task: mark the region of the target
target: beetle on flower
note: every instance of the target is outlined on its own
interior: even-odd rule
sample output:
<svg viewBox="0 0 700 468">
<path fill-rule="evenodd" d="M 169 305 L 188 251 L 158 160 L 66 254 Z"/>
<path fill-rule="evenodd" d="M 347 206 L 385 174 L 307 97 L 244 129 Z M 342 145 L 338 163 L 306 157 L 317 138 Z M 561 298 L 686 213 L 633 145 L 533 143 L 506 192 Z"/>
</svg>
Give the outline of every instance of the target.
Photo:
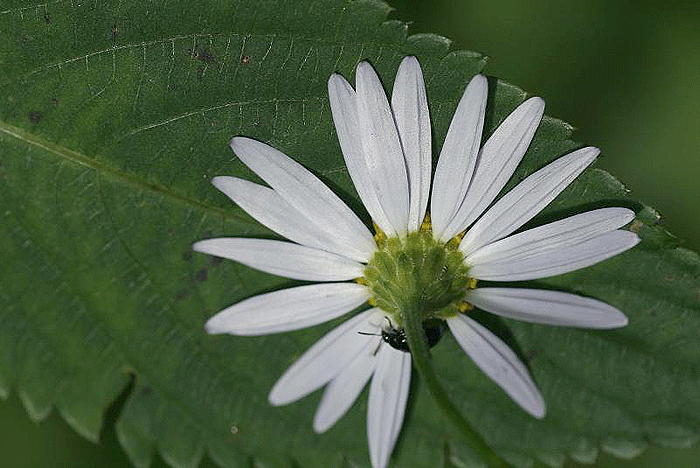
<svg viewBox="0 0 700 468">
<path fill-rule="evenodd" d="M 494 203 L 526 152 L 543 115 L 544 103 L 539 97 L 526 100 L 507 117 L 481 146 L 488 81 L 479 74 L 468 83 L 445 137 L 432 182 L 431 127 L 422 72 L 416 57 L 406 57 L 398 68 L 390 103 L 376 73 L 366 61 L 357 65 L 355 90 L 339 73 L 329 77 L 328 88 L 332 114 L 346 166 L 361 200 L 374 222 L 374 235 L 329 188 L 302 166 L 269 145 L 244 137 L 234 137 L 230 144 L 239 159 L 266 182 L 267 187 L 234 177 L 215 177 L 212 183 L 255 219 L 292 242 L 243 238 L 211 238 L 194 244 L 194 250 L 233 260 L 276 275 L 315 283 L 251 297 L 222 310 L 206 323 L 207 332 L 240 335 L 264 335 L 309 327 L 343 315 L 367 302 L 372 306 L 333 329 L 310 348 L 279 378 L 268 398 L 274 406 L 292 402 L 326 386 L 312 424 L 317 433 L 329 429 L 351 406 L 371 378 L 367 416 L 367 436 L 372 467 L 386 467 L 402 425 L 411 375 L 411 357 L 401 337 L 406 311 L 417 311 L 428 335 L 445 323 L 469 357 L 522 408 L 537 419 L 545 416 L 545 402 L 524 364 L 503 341 L 467 314 L 473 307 L 508 318 L 543 324 L 608 329 L 627 325 L 627 317 L 617 309 L 601 301 L 561 291 L 506 287 L 480 287 L 478 281 L 520 281 L 549 277 L 593 265 L 635 246 L 639 236 L 622 228 L 635 217 L 631 210 L 616 207 L 593 210 L 520 232 L 515 232 L 542 210 L 596 158 L 600 150 L 589 146 L 569 153 L 531 174 Z"/>
</svg>

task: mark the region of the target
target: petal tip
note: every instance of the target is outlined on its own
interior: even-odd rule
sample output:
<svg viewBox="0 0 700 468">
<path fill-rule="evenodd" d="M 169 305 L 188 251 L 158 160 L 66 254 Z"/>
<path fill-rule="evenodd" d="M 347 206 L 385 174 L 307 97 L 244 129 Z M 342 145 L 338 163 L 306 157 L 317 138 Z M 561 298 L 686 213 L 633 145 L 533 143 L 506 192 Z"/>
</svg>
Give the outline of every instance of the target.
<svg viewBox="0 0 700 468">
<path fill-rule="evenodd" d="M 216 334 L 220 334 L 225 333 L 221 325 L 217 324 L 216 315 L 211 318 L 204 324 L 204 328 L 207 334 L 213 335 Z"/>
<path fill-rule="evenodd" d="M 330 425 L 325 421 L 318 417 L 319 413 L 317 412 L 314 418 L 312 425 L 312 427 L 315 433 L 320 434 L 325 433 L 331 426 L 332 428 L 332 424 Z"/>
<path fill-rule="evenodd" d="M 622 232 L 627 234 L 624 235 L 628 236 L 628 241 L 627 246 L 623 251 L 629 250 L 630 249 L 634 247 L 642 241 L 642 238 L 635 232 L 624 229 L 620 229 L 617 231 Z"/>
<path fill-rule="evenodd" d="M 636 215 L 635 211 L 632 210 L 628 208 L 623 208 L 621 209 L 622 215 L 622 217 L 625 222 L 625 224 L 627 224 L 631 222 L 635 219 Z"/>
<path fill-rule="evenodd" d="M 359 62 L 356 68 L 356 71 L 367 71 L 368 69 L 373 70 L 372 67 L 368 61 L 362 61 L 360 62 Z"/>
<path fill-rule="evenodd" d="M 477 74 L 471 79 L 469 84 L 472 85 L 482 87 L 486 87 L 488 86 L 488 82 L 487 78 L 483 75 L 481 74 Z"/>
<path fill-rule="evenodd" d="M 591 161 L 595 159 L 600 155 L 601 151 L 599 148 L 591 146 L 587 146 L 589 147 L 585 147 L 580 150 L 584 154 L 586 158 L 590 159 Z"/>
<path fill-rule="evenodd" d="M 542 419 L 545 417 L 546 413 L 546 408 L 543 402 L 540 407 L 534 408 L 531 409 L 531 415 L 537 419 Z"/>
<path fill-rule="evenodd" d="M 399 66 L 402 67 L 407 66 L 416 67 L 420 67 L 417 57 L 410 55 L 405 57 L 404 58 Z"/>
<path fill-rule="evenodd" d="M 356 72 L 356 86 L 361 83 L 367 84 L 379 79 L 374 69 L 370 63 L 366 61 L 362 61 L 357 65 Z"/>
<path fill-rule="evenodd" d="M 239 184 L 241 180 L 240 178 L 229 176 L 215 176 L 210 181 L 213 186 L 217 189 L 222 192 L 230 198 L 233 198 L 228 194 L 233 194 L 241 188 Z"/>
<path fill-rule="evenodd" d="M 333 72 L 329 77 L 328 81 L 328 85 L 329 91 L 334 88 L 334 87 L 342 84 L 346 81 L 344 77 L 338 73 Z"/>
<path fill-rule="evenodd" d="M 625 327 L 629 324 L 629 320 L 627 316 L 625 314 L 621 313 L 621 317 L 619 318 L 618 327 Z"/>
<path fill-rule="evenodd" d="M 538 389 L 536 387 L 532 390 L 535 392 L 531 395 L 532 399 L 533 400 L 520 406 L 526 411 L 526 412 L 532 416 L 537 419 L 543 419 L 546 414 L 546 404 L 544 398 Z"/>
<path fill-rule="evenodd" d="M 545 107 L 545 102 L 543 98 L 536 96 L 526 99 L 525 103 L 532 107 L 532 111 L 535 112 L 543 112 Z"/>
<path fill-rule="evenodd" d="M 234 151 L 235 152 L 236 151 L 236 147 L 238 146 L 240 142 L 244 137 L 235 136 L 230 140 L 229 141 L 229 145 Z"/>
<path fill-rule="evenodd" d="M 229 141 L 229 145 L 236 154 L 240 151 L 242 151 L 251 146 L 251 144 L 260 143 L 250 138 L 241 136 L 236 136 Z"/>
<path fill-rule="evenodd" d="M 268 396 L 268 401 L 271 405 L 276 407 L 285 405 L 287 403 L 282 396 L 280 391 L 277 385 L 275 385 Z"/>
<path fill-rule="evenodd" d="M 614 313 L 610 314 L 604 328 L 610 329 L 621 328 L 625 327 L 629 324 L 629 320 L 627 316 L 622 312 L 616 309 L 615 309 Z"/>
</svg>

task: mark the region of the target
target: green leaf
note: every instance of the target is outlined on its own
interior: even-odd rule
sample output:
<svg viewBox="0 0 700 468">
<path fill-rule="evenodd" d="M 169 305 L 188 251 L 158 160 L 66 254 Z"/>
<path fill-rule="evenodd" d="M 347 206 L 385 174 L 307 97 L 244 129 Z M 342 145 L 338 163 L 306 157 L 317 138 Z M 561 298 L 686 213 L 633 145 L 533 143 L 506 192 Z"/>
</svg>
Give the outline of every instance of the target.
<svg viewBox="0 0 700 468">
<path fill-rule="evenodd" d="M 315 435 L 310 427 L 319 394 L 282 408 L 270 408 L 266 396 L 279 375 L 335 322 L 292 333 L 252 338 L 205 335 L 203 322 L 223 307 L 261 292 L 288 286 L 291 282 L 191 252 L 191 242 L 210 236 L 273 236 L 208 184 L 215 174 L 255 178 L 232 154 L 226 143 L 233 135 L 246 135 L 273 145 L 315 172 L 368 221 L 346 172 L 329 113 L 325 81 L 334 70 L 350 78 L 359 60 L 370 60 L 388 87 L 403 55 L 417 54 L 425 73 L 437 152 L 466 81 L 485 66 L 485 58 L 476 53 L 449 50 L 449 40 L 435 35 L 408 36 L 405 23 L 385 20 L 389 7 L 376 1 L 297 0 L 180 2 L 54 3 L 36 7 L 11 0 L 0 14 L 0 256 L 0 396 L 16 390 L 32 419 L 40 420 L 56 407 L 70 425 L 90 440 L 98 440 L 105 408 L 133 381 L 117 423 L 118 438 L 136 466 L 148 466 L 156 450 L 174 467 L 196 466 L 205 452 L 222 467 L 250 464 L 313 466 L 368 465 L 365 429 L 365 396 L 327 434 Z M 451 337 L 432 349 L 438 372 L 453 398 L 484 438 L 514 465 L 525 466 L 534 459 L 558 467 L 568 458 L 591 462 L 602 449 L 628 458 L 651 444 L 679 447 L 696 443 L 700 434 L 700 349 L 694 345 L 700 332 L 700 259 L 658 226 L 655 210 L 626 198 L 625 188 L 609 174 L 595 168 L 587 171 L 536 219 L 532 225 L 598 206 L 627 205 L 639 211 L 632 228 L 645 240 L 636 249 L 591 268 L 536 283 L 602 299 L 627 312 L 631 325 L 616 331 L 589 331 L 541 326 L 480 316 L 525 358 L 548 404 L 548 416 L 540 422 L 525 414 L 471 363 Z M 392 459 L 398 466 L 474 463 L 474 456 L 433 402 L 421 382 L 414 378 L 405 425 Z M 577 146 L 566 123 L 547 117 L 510 185 Z M 491 79 L 487 134 L 527 95 L 516 87 Z"/>
</svg>

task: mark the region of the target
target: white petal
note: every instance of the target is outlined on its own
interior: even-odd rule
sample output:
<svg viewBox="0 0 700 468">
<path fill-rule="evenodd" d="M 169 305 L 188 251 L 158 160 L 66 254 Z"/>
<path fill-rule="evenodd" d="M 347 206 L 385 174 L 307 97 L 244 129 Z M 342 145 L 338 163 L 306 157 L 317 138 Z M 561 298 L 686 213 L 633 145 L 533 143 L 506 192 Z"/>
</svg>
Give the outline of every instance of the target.
<svg viewBox="0 0 700 468">
<path fill-rule="evenodd" d="M 544 101 L 536 96 L 524 102 L 503 121 L 486 142 L 480 152 L 472 180 L 461 206 L 446 230 L 441 238 L 450 238 L 467 228 L 492 202 L 512 175 L 528 148 L 544 112 Z"/>
<path fill-rule="evenodd" d="M 316 226 L 329 235 L 330 239 L 335 241 L 332 252 L 363 262 L 369 259 L 376 248 L 372 235 L 355 214 L 324 184 L 309 171 L 279 151 L 263 143 L 244 137 L 236 137 L 231 140 L 230 145 L 241 160 L 245 164 L 266 182 L 283 198 L 300 212 Z"/>
<path fill-rule="evenodd" d="M 408 173 L 409 189 L 409 208 L 408 231 L 417 231 L 424 218 L 429 195 L 432 157 L 431 152 L 431 127 L 426 92 L 422 72 L 417 59 L 410 55 L 401 62 L 395 80 L 392 92 L 391 105 L 404 154 Z"/>
<path fill-rule="evenodd" d="M 454 114 L 448 130 L 436 168 L 431 201 L 431 218 L 434 236 L 445 241 L 449 240 L 454 234 L 444 237 L 443 233 L 461 206 L 471 181 L 480 148 L 486 102 L 488 94 L 488 84 L 486 78 L 481 75 L 476 75 L 467 86 Z"/>
<path fill-rule="evenodd" d="M 212 184 L 230 198 L 250 215 L 262 224 L 279 234 L 293 241 L 306 246 L 320 248 L 326 250 L 331 243 L 326 235 L 301 213 L 293 207 L 272 189 L 246 180 L 227 176 L 219 176 L 212 179 Z"/>
<path fill-rule="evenodd" d="M 332 74 L 328 82 L 328 90 L 332 115 L 347 169 L 359 196 L 374 222 L 385 232 L 392 232 L 393 228 L 389 222 L 379 201 L 368 171 L 363 150 L 357 111 L 357 101 L 355 92 L 350 85 L 341 75 Z"/>
<path fill-rule="evenodd" d="M 641 240 L 634 232 L 622 230 L 616 230 L 574 244 L 552 248 L 547 243 L 549 239 L 534 243 L 523 249 L 533 248 L 532 253 L 527 250 L 520 252 L 515 251 L 512 257 L 506 253 L 501 256 L 494 256 L 475 265 L 470 269 L 470 276 L 478 279 L 496 281 L 519 281 L 543 278 L 557 275 L 577 270 L 595 264 L 612 257 L 633 247 Z"/>
<path fill-rule="evenodd" d="M 600 151 L 596 148 L 586 147 L 565 155 L 532 174 L 522 181 L 495 204 L 472 226 L 462 240 L 460 250 L 467 255 L 482 246 L 502 238 L 515 231 L 538 213 L 546 206 L 580 174 L 588 165 L 594 161 Z"/>
<path fill-rule="evenodd" d="M 409 205 L 409 194 L 408 179 L 404 157 L 394 119 L 382 85 L 372 67 L 366 62 L 361 62 L 356 69 L 356 85 L 359 126 L 364 154 L 369 175 L 385 214 L 393 228 L 393 232 L 387 232 L 388 235 L 396 234 L 403 235 L 407 229 Z"/>
<path fill-rule="evenodd" d="M 534 417 L 541 418 L 545 416 L 545 404 L 543 398 L 529 374 L 528 370 L 506 343 L 480 324 L 462 314 L 447 319 L 448 326 L 461 347 L 484 373 L 504 390 L 517 404 Z"/>
<path fill-rule="evenodd" d="M 409 388 L 411 372 L 411 362 L 410 353 L 403 352 L 384 344 L 379 348 L 377 367 L 370 386 L 367 414 L 367 432 L 371 463 L 374 468 L 383 468 L 387 465 L 402 426 Z"/>
<path fill-rule="evenodd" d="M 505 268 L 512 273 L 517 272 L 519 267 L 524 273 L 523 264 L 516 267 L 515 263 L 520 262 L 551 258 L 546 256 L 562 257 L 566 249 L 573 247 L 587 240 L 612 231 L 629 223 L 634 217 L 634 212 L 628 209 L 616 207 L 617 208 L 605 208 L 583 213 L 519 233 L 500 240 L 480 248 L 465 258 L 465 263 L 472 267 L 471 274 L 480 279 L 488 279 L 483 275 L 493 274 Z"/>
<path fill-rule="evenodd" d="M 304 328 L 324 322 L 340 316 L 357 307 L 370 297 L 367 287 L 353 283 L 324 283 L 290 288 L 260 295 L 244 300 L 224 309 L 208 320 L 205 326 L 206 331 L 211 334 L 224 333 L 245 336 L 254 336 L 282 332 Z"/>
<path fill-rule="evenodd" d="M 324 391 L 322 399 L 314 416 L 313 427 L 317 433 L 322 433 L 329 429 L 341 417 L 349 410 L 374 372 L 377 360 L 376 351 L 381 338 L 375 336 L 373 341 L 347 365 L 340 372 L 329 384 Z"/>
<path fill-rule="evenodd" d="M 304 353 L 281 377 L 274 386 L 270 393 L 269 398 L 270 403 L 275 406 L 287 404 L 300 399 L 324 385 L 335 377 L 358 356 L 364 355 L 367 350 L 373 348 L 366 354 L 371 354 L 376 347 L 378 337 L 357 333 L 369 331 L 373 333 L 376 329 L 373 322 L 381 322 L 382 314 L 375 309 L 370 309 L 351 318 L 329 332 Z"/>
<path fill-rule="evenodd" d="M 580 242 L 617 229 L 629 223 L 634 217 L 634 211 L 619 207 L 613 207 L 594 210 L 576 215 L 513 235 L 487 245 L 478 249 L 465 258 L 465 264 L 473 266 L 499 261 L 503 259 L 524 259 L 550 250 L 554 250 L 576 244 Z"/>
<path fill-rule="evenodd" d="M 363 276 L 364 265 L 360 263 L 342 256 L 321 250 L 287 242 L 273 240 L 242 238 L 218 238 L 199 241 L 192 246 L 194 250 L 233 260 L 265 272 L 289 278 L 311 281 L 343 281 Z"/>
<path fill-rule="evenodd" d="M 627 325 L 628 321 L 626 316 L 616 308 L 601 301 L 564 292 L 534 289 L 504 288 L 492 288 L 477 288 L 467 292 L 466 300 L 483 310 L 508 318 L 534 323 L 553 325 L 605 329 L 622 327 Z"/>
</svg>

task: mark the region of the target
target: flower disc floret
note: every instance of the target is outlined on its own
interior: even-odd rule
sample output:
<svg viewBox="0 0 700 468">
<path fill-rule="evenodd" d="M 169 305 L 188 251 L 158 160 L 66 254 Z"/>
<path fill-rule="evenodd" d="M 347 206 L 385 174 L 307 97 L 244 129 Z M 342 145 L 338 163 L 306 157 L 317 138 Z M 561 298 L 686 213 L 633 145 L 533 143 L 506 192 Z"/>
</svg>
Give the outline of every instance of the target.
<svg viewBox="0 0 700 468">
<path fill-rule="evenodd" d="M 378 248 L 365 267 L 363 281 L 371 291 L 373 304 L 393 317 L 392 325 L 397 328 L 402 328 L 403 324 L 402 310 L 407 310 L 406 305 L 418 305 L 421 311 L 421 320 L 425 321 L 434 318 L 445 318 L 455 315 L 463 308 L 465 291 L 472 282 L 469 276 L 469 269 L 465 264 L 463 254 L 458 250 L 455 242 L 446 243 L 435 239 L 430 231 L 409 232 L 405 237 L 388 237 L 378 236 Z"/>
</svg>

